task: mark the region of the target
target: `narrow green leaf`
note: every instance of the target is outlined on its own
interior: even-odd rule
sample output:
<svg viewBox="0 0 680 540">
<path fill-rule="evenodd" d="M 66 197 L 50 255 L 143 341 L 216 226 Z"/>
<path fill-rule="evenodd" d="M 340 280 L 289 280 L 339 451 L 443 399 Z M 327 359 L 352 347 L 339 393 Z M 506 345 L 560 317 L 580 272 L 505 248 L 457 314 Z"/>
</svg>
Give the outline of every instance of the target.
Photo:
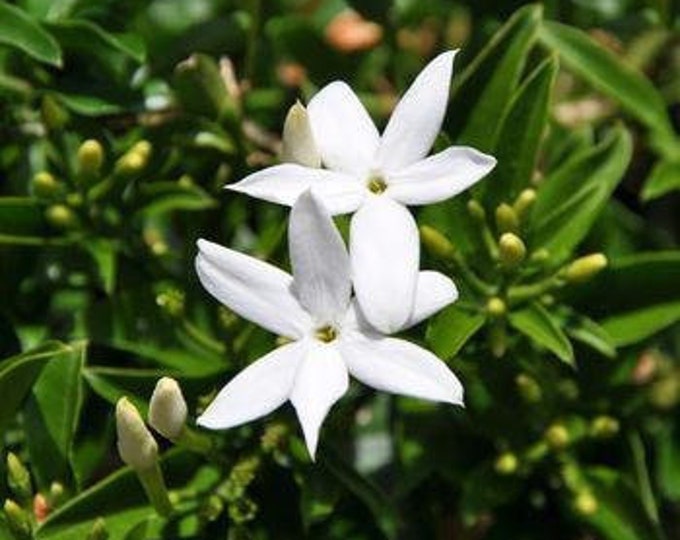
<svg viewBox="0 0 680 540">
<path fill-rule="evenodd" d="M 33 472 L 40 486 L 47 488 L 52 481 L 68 482 L 70 477 L 69 460 L 82 402 L 81 375 L 86 347 L 84 342 L 69 345 L 69 350 L 54 358 L 43 370 L 33 387 L 32 393 L 27 402 L 24 426 Z"/>
<path fill-rule="evenodd" d="M 581 30 L 551 21 L 544 21 L 538 33 L 540 41 L 561 58 L 568 67 L 599 90 L 620 102 L 627 112 L 642 122 L 653 132 L 664 138 L 672 137 L 673 130 L 670 124 L 663 98 L 650 81 L 631 66 L 595 42 Z"/>
<path fill-rule="evenodd" d="M 485 319 L 483 314 L 462 309 L 455 305 L 451 305 L 436 315 L 429 324 L 426 334 L 426 340 L 436 354 L 442 358 L 447 359 L 454 357 L 471 337 L 483 326 Z"/>
<path fill-rule="evenodd" d="M 0 2 L 0 44 L 5 44 L 21 50 L 37 60 L 60 67 L 62 63 L 62 54 L 58 43 L 50 34 L 41 27 L 39 23 L 19 8 L 6 2 Z"/>
<path fill-rule="evenodd" d="M 454 81 L 451 110 L 458 112 L 450 116 L 445 129 L 452 134 L 460 133 L 456 138 L 458 142 L 470 145 L 484 151 L 491 151 L 494 147 L 500 118 L 502 118 L 511 99 L 525 65 L 528 53 L 535 41 L 542 16 L 542 6 L 534 4 L 520 8 L 494 36 L 490 42 Z"/>
<path fill-rule="evenodd" d="M 676 422 L 663 424 L 656 435 L 656 480 L 663 495 L 673 502 L 680 501 L 680 425 Z"/>
<path fill-rule="evenodd" d="M 26 197 L 1 197 L 0 202 L 0 242 L 21 244 L 23 239 L 29 243 L 32 241 L 41 242 L 45 241 L 42 237 L 48 234 L 49 228 L 44 217 L 44 207 L 38 204 L 34 199 Z"/>
<path fill-rule="evenodd" d="M 641 193 L 642 200 L 649 201 L 660 197 L 674 191 L 680 190 L 680 162 L 667 160 L 662 160 L 656 163 L 645 183 Z"/>
<path fill-rule="evenodd" d="M 113 242 L 106 239 L 89 239 L 84 245 L 94 260 L 103 286 L 107 294 L 112 294 L 115 288 L 116 282 L 118 252 L 117 245 Z"/>
<path fill-rule="evenodd" d="M 538 344 L 550 350 L 559 358 L 570 365 L 574 366 L 574 358 L 572 346 L 568 339 L 562 331 L 560 327 L 552 317 L 543 307 L 535 303 L 530 306 L 522 310 L 511 313 L 509 317 L 509 321 L 512 326 Z"/>
<path fill-rule="evenodd" d="M 4 360 L 0 364 L 0 394 L 3 400 L 0 409 L 0 441 L 8 425 L 14 417 L 24 399 L 47 362 L 61 355 L 68 355 L 71 351 L 69 347 L 59 342 L 49 342 L 33 350 Z"/>
<path fill-rule="evenodd" d="M 612 337 L 616 346 L 624 346 L 639 342 L 659 332 L 680 320 L 680 301 L 655 305 L 634 311 L 630 311 L 607 318 L 602 321 L 602 326 Z"/>
<path fill-rule="evenodd" d="M 556 260 L 564 260 L 586 235 L 622 177 L 630 161 L 632 150 L 632 142 L 629 133 L 619 125 L 610 136 L 594 148 L 575 156 L 561 167 L 547 176 L 541 184 L 531 215 L 530 226 L 532 247 L 547 249 Z"/>
<path fill-rule="evenodd" d="M 501 201 L 512 201 L 530 181 L 536 162 L 538 149 L 547 122 L 551 90 L 554 82 L 558 67 L 555 58 L 550 58 L 539 65 L 521 86 L 509 106 L 508 112 L 502 121 L 494 155 L 499 163 L 486 183 L 490 186 L 485 195 L 490 207 L 495 208 Z"/>
<path fill-rule="evenodd" d="M 143 184 L 139 190 L 139 204 L 141 208 L 140 212 L 147 216 L 150 216 L 177 210 L 189 211 L 202 210 L 216 206 L 217 202 L 204 190 L 197 184 L 168 181 Z"/>
<path fill-rule="evenodd" d="M 612 336 L 599 324 L 585 316 L 580 316 L 574 321 L 567 325 L 566 331 L 569 336 L 589 346 L 607 357 L 612 358 L 616 357 L 616 343 Z"/>
</svg>

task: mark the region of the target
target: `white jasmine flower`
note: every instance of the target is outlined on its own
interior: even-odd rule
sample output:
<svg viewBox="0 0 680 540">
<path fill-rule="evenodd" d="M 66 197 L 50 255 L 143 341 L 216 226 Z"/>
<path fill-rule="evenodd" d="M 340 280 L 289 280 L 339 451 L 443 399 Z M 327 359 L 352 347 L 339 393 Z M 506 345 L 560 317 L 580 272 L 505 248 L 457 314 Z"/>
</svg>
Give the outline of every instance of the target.
<svg viewBox="0 0 680 540">
<path fill-rule="evenodd" d="M 462 404 L 463 389 L 459 381 L 443 362 L 430 352 L 410 342 L 388 337 L 369 326 L 351 297 L 350 261 L 346 248 L 325 207 L 311 192 L 305 192 L 293 206 L 289 223 L 289 246 L 293 275 L 261 261 L 202 239 L 198 241 L 197 271 L 202 284 L 214 297 L 242 316 L 277 334 L 294 341 L 278 348 L 251 364 L 226 385 L 198 420 L 198 424 L 211 429 L 223 429 L 242 424 L 267 414 L 289 399 L 295 407 L 311 457 L 315 455 L 320 427 L 331 406 L 347 391 L 350 374 L 364 383 L 378 389 L 435 401 Z M 415 302 L 402 328 L 414 325 L 455 300 L 458 292 L 451 280 L 437 272 L 425 271 L 418 274 Z M 385 298 L 377 291 L 372 301 L 382 302 Z"/>
<path fill-rule="evenodd" d="M 393 332 L 405 324 L 413 305 L 418 273 L 419 247 L 416 223 L 403 205 L 423 205 L 445 200 L 465 190 L 490 172 L 497 162 L 494 158 L 469 147 L 453 146 L 433 156 L 426 157 L 440 130 L 446 110 L 455 51 L 450 51 L 439 55 L 424 68 L 398 104 L 381 136 L 358 98 L 346 83 L 337 81 L 326 86 L 313 97 L 307 109 L 312 132 L 324 169 L 289 163 L 263 169 L 226 188 L 276 203 L 292 205 L 299 195 L 312 187 L 333 215 L 357 211 L 351 223 L 351 239 L 352 267 L 356 258 L 364 262 L 362 272 L 353 267 L 354 287 L 358 302 L 370 323 L 385 332 Z M 380 290 L 384 300 L 374 304 L 371 300 Z"/>
</svg>

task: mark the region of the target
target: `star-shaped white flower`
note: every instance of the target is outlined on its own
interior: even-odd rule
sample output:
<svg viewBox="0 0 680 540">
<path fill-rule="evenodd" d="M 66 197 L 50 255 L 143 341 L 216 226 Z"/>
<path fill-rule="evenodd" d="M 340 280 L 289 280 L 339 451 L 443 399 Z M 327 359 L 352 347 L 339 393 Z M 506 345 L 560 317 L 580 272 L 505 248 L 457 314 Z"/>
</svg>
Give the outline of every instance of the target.
<svg viewBox="0 0 680 540">
<path fill-rule="evenodd" d="M 288 400 L 292 402 L 299 418 L 310 455 L 315 455 L 320 427 L 331 406 L 347 391 L 350 374 L 367 385 L 381 390 L 436 401 L 462 404 L 463 390 L 459 381 L 443 362 L 430 352 L 408 341 L 388 337 L 368 326 L 351 297 L 350 260 L 343 241 L 325 207 L 309 192 L 305 192 L 293 206 L 289 223 L 289 246 L 293 276 L 269 264 L 202 239 L 198 241 L 196 267 L 201 283 L 214 297 L 240 315 L 273 332 L 293 340 L 259 359 L 242 371 L 224 387 L 198 420 L 198 424 L 211 429 L 223 429 L 242 424 L 267 414 Z M 418 274 L 416 301 L 403 328 L 414 325 L 455 300 L 458 293 L 452 281 L 438 272 L 424 271 Z"/>
<path fill-rule="evenodd" d="M 440 130 L 446 110 L 455 51 L 449 51 L 439 55 L 424 68 L 398 104 L 381 136 L 360 101 L 347 84 L 337 81 L 326 86 L 313 97 L 307 108 L 312 133 L 325 169 L 288 163 L 265 168 L 226 188 L 276 203 L 292 205 L 299 195 L 311 187 L 333 214 L 354 212 L 350 232 L 354 288 L 359 304 L 370 323 L 384 332 L 392 333 L 404 325 L 413 307 L 419 266 L 419 247 L 417 225 L 404 205 L 423 205 L 445 200 L 463 191 L 489 173 L 496 163 L 495 158 L 468 147 L 452 146 L 437 154 L 426 157 Z M 382 292 L 378 302 L 368 301 L 377 299 L 378 290 Z M 361 272 L 355 259 L 361 260 Z"/>
</svg>

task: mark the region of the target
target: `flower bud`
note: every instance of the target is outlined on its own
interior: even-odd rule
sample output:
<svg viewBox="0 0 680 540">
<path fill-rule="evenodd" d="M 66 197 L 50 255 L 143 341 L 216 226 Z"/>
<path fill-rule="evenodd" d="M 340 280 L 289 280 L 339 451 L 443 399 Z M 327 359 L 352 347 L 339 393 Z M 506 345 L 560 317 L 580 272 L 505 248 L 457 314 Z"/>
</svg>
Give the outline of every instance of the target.
<svg viewBox="0 0 680 540">
<path fill-rule="evenodd" d="M 440 259 L 450 259 L 453 255 L 455 251 L 454 245 L 450 242 L 446 236 L 433 227 L 426 225 L 422 225 L 419 229 L 421 241 L 428 252 L 432 255 Z"/>
<path fill-rule="evenodd" d="M 90 139 L 83 142 L 79 148 L 77 153 L 78 167 L 80 173 L 87 177 L 94 177 L 98 175 L 102 166 L 104 158 L 104 154 L 102 146 L 98 140 Z"/>
<path fill-rule="evenodd" d="M 526 248 L 524 242 L 516 235 L 510 232 L 507 232 L 502 235 L 499 240 L 499 255 L 501 263 L 507 268 L 511 268 L 520 264 L 524 259 L 526 255 Z"/>
<path fill-rule="evenodd" d="M 515 201 L 513 205 L 513 209 L 517 216 L 520 220 L 524 218 L 527 214 L 529 210 L 534 203 L 536 199 L 536 190 L 528 188 L 522 191 L 519 195 Z"/>
<path fill-rule="evenodd" d="M 519 373 L 514 380 L 519 394 L 526 403 L 536 403 L 542 400 L 542 389 L 536 380 L 532 377 L 525 373 Z"/>
<path fill-rule="evenodd" d="M 61 129 L 68 123 L 70 116 L 67 110 L 53 97 L 48 94 L 43 97 L 41 104 L 41 111 L 42 121 L 49 130 L 56 130 Z"/>
<path fill-rule="evenodd" d="M 183 292 L 176 289 L 169 289 L 159 293 L 156 297 L 156 304 L 171 317 L 179 317 L 183 315 L 185 303 L 185 296 Z"/>
<path fill-rule="evenodd" d="M 50 198 L 56 195 L 59 190 L 59 182 L 49 172 L 43 171 L 36 174 L 33 178 L 33 191 L 36 196 L 40 198 Z"/>
<path fill-rule="evenodd" d="M 152 468 L 157 464 L 158 454 L 157 443 L 145 425 L 137 409 L 127 398 L 123 397 L 116 404 L 116 423 L 118 439 L 118 451 L 123 462 L 138 471 L 142 471 Z"/>
<path fill-rule="evenodd" d="M 106 528 L 105 520 L 101 517 L 100 517 L 95 520 L 91 529 L 86 538 L 86 540 L 106 540 L 109 538 L 109 534 Z"/>
<path fill-rule="evenodd" d="M 497 207 L 495 212 L 496 224 L 498 232 L 502 234 L 508 232 L 517 233 L 519 229 L 519 219 L 517 214 L 511 206 L 505 203 L 502 203 Z"/>
<path fill-rule="evenodd" d="M 519 462 L 515 454 L 510 452 L 506 452 L 498 456 L 494 464 L 494 468 L 497 473 L 501 475 L 510 475 L 514 474 L 518 470 Z"/>
<path fill-rule="evenodd" d="M 26 511 L 14 501 L 10 499 L 6 499 L 3 508 L 7 524 L 17 540 L 27 540 L 32 538 L 32 527 L 30 517 Z"/>
<path fill-rule="evenodd" d="M 675 374 L 671 374 L 658 380 L 649 388 L 649 398 L 651 403 L 657 408 L 663 410 L 672 410 L 680 401 L 680 382 L 679 377 Z"/>
<path fill-rule="evenodd" d="M 617 434 L 620 428 L 619 421 L 615 418 L 606 415 L 602 415 L 593 419 L 590 425 L 590 434 L 596 438 L 610 438 Z"/>
<path fill-rule="evenodd" d="M 605 255 L 601 253 L 597 253 L 578 258 L 568 265 L 564 271 L 564 278 L 571 283 L 579 283 L 584 282 L 592 278 L 607 266 L 608 261 Z"/>
<path fill-rule="evenodd" d="M 553 450 L 561 450 L 567 447 L 570 441 L 570 435 L 565 425 L 559 423 L 555 423 L 548 428 L 543 437 Z"/>
<path fill-rule="evenodd" d="M 117 173 L 127 176 L 131 176 L 140 173 L 147 165 L 151 154 L 152 148 L 151 144 L 147 141 L 143 140 L 136 143 L 131 149 L 118 159 L 116 163 L 115 169 Z"/>
<path fill-rule="evenodd" d="M 63 484 L 55 481 L 50 485 L 49 494 L 49 502 L 51 508 L 58 508 L 65 500 L 65 492 Z"/>
<path fill-rule="evenodd" d="M 531 253 L 530 261 L 541 264 L 547 262 L 550 257 L 550 253 L 546 248 L 541 248 Z"/>
<path fill-rule="evenodd" d="M 577 494 L 573 502 L 574 508 L 581 516 L 591 516 L 596 513 L 599 507 L 599 503 L 593 494 L 589 490 L 584 490 Z"/>
<path fill-rule="evenodd" d="M 77 215 L 67 206 L 63 204 L 58 204 L 48 207 L 45 213 L 45 217 L 49 224 L 56 228 L 64 230 L 72 229 L 76 227 L 78 223 Z"/>
<path fill-rule="evenodd" d="M 504 316 L 507 312 L 507 307 L 504 301 L 497 297 L 492 297 L 487 301 L 486 308 L 486 312 L 492 317 L 496 318 Z"/>
<path fill-rule="evenodd" d="M 225 110 L 233 106 L 232 99 L 229 95 L 218 65 L 210 56 L 199 53 L 194 53 L 186 59 L 178 63 L 174 71 L 174 88 L 181 104 L 190 113 L 215 118 L 219 117 Z"/>
<path fill-rule="evenodd" d="M 179 385 L 176 380 L 168 377 L 163 377 L 158 382 L 155 388 L 150 401 L 148 418 L 151 426 L 159 433 L 168 439 L 173 440 L 177 439 L 180 435 L 185 426 L 187 415 L 187 405 L 183 396 Z"/>
<path fill-rule="evenodd" d="M 33 497 L 33 492 L 30 473 L 17 456 L 10 451 L 7 455 L 6 465 L 7 467 L 7 479 L 8 485 L 13 494 L 21 501 L 27 502 Z"/>
<path fill-rule="evenodd" d="M 307 110 L 298 100 L 288 111 L 284 124 L 283 131 L 281 161 L 290 163 L 294 163 L 318 169 L 321 165 L 321 158 L 311 130 Z"/>
<path fill-rule="evenodd" d="M 470 199 L 467 204 L 467 208 L 468 212 L 472 218 L 479 222 L 484 222 L 486 218 L 486 213 L 484 208 L 479 202 L 474 199 Z"/>
<path fill-rule="evenodd" d="M 42 523 L 48 516 L 50 512 L 50 506 L 48 501 L 42 493 L 37 493 L 33 499 L 33 514 L 35 518 L 38 523 Z"/>
</svg>

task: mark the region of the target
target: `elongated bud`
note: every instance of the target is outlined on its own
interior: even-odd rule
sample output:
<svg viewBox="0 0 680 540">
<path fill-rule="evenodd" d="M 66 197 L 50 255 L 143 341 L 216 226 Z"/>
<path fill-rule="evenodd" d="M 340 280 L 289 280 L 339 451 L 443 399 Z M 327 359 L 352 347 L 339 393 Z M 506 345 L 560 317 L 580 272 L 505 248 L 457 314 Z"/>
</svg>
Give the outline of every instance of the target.
<svg viewBox="0 0 680 540">
<path fill-rule="evenodd" d="M 472 218 L 479 222 L 485 222 L 486 218 L 486 213 L 484 208 L 479 202 L 474 199 L 470 199 L 467 204 L 467 208 L 468 212 Z"/>
<path fill-rule="evenodd" d="M 48 501 L 45 496 L 38 492 L 33 499 L 33 514 L 35 519 L 38 523 L 42 523 L 48 516 L 51 509 Z"/>
<path fill-rule="evenodd" d="M 53 175 L 45 171 L 43 171 L 36 174 L 33 178 L 33 191 L 36 196 L 42 198 L 53 198 L 59 191 L 60 187 L 59 182 L 55 179 Z"/>
<path fill-rule="evenodd" d="M 588 490 L 584 490 L 577 494 L 573 502 L 574 508 L 576 512 L 583 516 L 591 516 L 597 512 L 599 508 L 599 504 L 595 496 Z"/>
<path fill-rule="evenodd" d="M 90 139 L 83 142 L 79 148 L 77 153 L 78 167 L 80 173 L 87 177 L 96 177 L 99 173 L 103 163 L 104 155 L 102 145 L 96 140 Z"/>
<path fill-rule="evenodd" d="M 506 452 L 498 456 L 494 464 L 494 468 L 498 474 L 503 475 L 509 475 L 513 474 L 518 470 L 519 462 L 515 454 L 511 452 Z"/>
<path fill-rule="evenodd" d="M 543 437 L 553 450 L 560 450 L 566 448 L 570 442 L 570 435 L 565 425 L 559 423 L 555 423 L 548 428 Z"/>
<path fill-rule="evenodd" d="M 142 140 L 136 143 L 131 149 L 118 159 L 115 168 L 116 172 L 125 176 L 131 176 L 140 173 L 147 165 L 151 154 L 152 148 L 151 144 L 147 141 Z"/>
<path fill-rule="evenodd" d="M 608 261 L 605 255 L 601 253 L 597 253 L 578 258 L 568 265 L 564 271 L 564 278 L 571 283 L 579 283 L 587 281 L 592 278 L 607 266 Z"/>
<path fill-rule="evenodd" d="M 21 501 L 29 501 L 33 495 L 33 491 L 31 481 L 31 477 L 29 472 L 17 456 L 13 452 L 8 452 L 6 464 L 7 466 L 8 485 L 13 494 Z"/>
<path fill-rule="evenodd" d="M 185 109 L 190 113 L 215 118 L 219 117 L 225 110 L 233 106 L 224 81 L 217 64 L 210 56 L 196 52 L 176 65 L 174 72 L 174 88 L 179 99 Z"/>
<path fill-rule="evenodd" d="M 517 214 L 511 206 L 505 203 L 502 203 L 496 208 L 495 215 L 497 229 L 499 233 L 505 233 L 509 232 L 516 233 L 519 229 L 519 219 Z"/>
<path fill-rule="evenodd" d="M 533 262 L 537 263 L 542 264 L 546 262 L 550 259 L 550 252 L 544 248 L 540 248 L 532 253 L 530 259 Z"/>
<path fill-rule="evenodd" d="M 450 242 L 448 238 L 438 230 L 433 227 L 426 225 L 422 225 L 419 229 L 421 241 L 428 252 L 435 257 L 442 259 L 450 259 L 453 255 L 455 251 L 454 245 Z"/>
<path fill-rule="evenodd" d="M 17 540 L 28 540 L 32 538 L 32 527 L 29 514 L 14 501 L 10 499 L 6 499 L 3 508 L 7 524 Z"/>
<path fill-rule="evenodd" d="M 173 440 L 177 439 L 180 435 L 185 426 L 187 415 L 187 405 L 183 396 L 179 385 L 176 380 L 168 377 L 163 377 L 158 381 L 151 398 L 149 408 L 149 423 L 156 431 L 168 439 Z"/>
<path fill-rule="evenodd" d="M 524 259 L 526 255 L 526 248 L 523 241 L 515 234 L 509 232 L 502 235 L 499 240 L 499 255 L 501 263 L 507 268 L 512 268 L 520 264 Z"/>
<path fill-rule="evenodd" d="M 91 529 L 86 538 L 86 540 L 106 540 L 109 538 L 109 534 L 106 528 L 105 520 L 101 517 L 100 517 L 95 520 Z"/>
<path fill-rule="evenodd" d="M 77 227 L 79 221 L 77 215 L 66 205 L 60 204 L 49 206 L 45 212 L 45 217 L 49 224 L 56 228 L 64 230 L 72 229 Z"/>
<path fill-rule="evenodd" d="M 308 117 L 307 110 L 298 100 L 288 111 L 284 124 L 283 131 L 281 160 L 284 162 L 294 163 L 318 169 L 321 165 L 321 158 L 314 139 Z"/>
<path fill-rule="evenodd" d="M 515 382 L 519 394 L 526 403 L 538 403 L 542 398 L 542 391 L 540 386 L 534 378 L 524 373 L 516 375 Z"/>
<path fill-rule="evenodd" d="M 504 301 L 500 298 L 496 297 L 492 297 L 487 301 L 486 308 L 487 313 L 492 317 L 497 318 L 504 316 L 507 312 L 507 307 Z"/>
<path fill-rule="evenodd" d="M 118 450 L 122 461 L 136 470 L 141 471 L 151 469 L 157 464 L 158 456 L 158 445 L 144 423 L 137 409 L 127 398 L 123 397 L 116 404 L 116 423 L 118 439 Z"/>
<path fill-rule="evenodd" d="M 55 99 L 50 95 L 45 95 L 42 100 L 41 105 L 41 112 L 42 120 L 49 130 L 57 130 L 63 128 L 68 123 L 70 116 L 67 110 Z"/>
<path fill-rule="evenodd" d="M 524 219 L 530 209 L 533 205 L 536 199 L 536 191 L 533 189 L 524 189 L 519 195 L 515 201 L 513 205 L 513 209 L 517 216 L 520 220 Z"/>
<path fill-rule="evenodd" d="M 150 157 L 153 149 L 152 145 L 149 141 L 145 140 L 141 140 L 136 143 L 132 146 L 131 152 L 137 153 L 147 161 Z"/>
<path fill-rule="evenodd" d="M 49 503 L 51 508 L 57 508 L 62 505 L 65 501 L 65 492 L 63 484 L 55 481 L 50 485 L 49 494 Z"/>
<path fill-rule="evenodd" d="M 620 428 L 619 421 L 615 418 L 606 415 L 602 415 L 593 419 L 590 425 L 590 434 L 596 438 L 608 438 L 612 437 L 618 433 Z"/>
</svg>

